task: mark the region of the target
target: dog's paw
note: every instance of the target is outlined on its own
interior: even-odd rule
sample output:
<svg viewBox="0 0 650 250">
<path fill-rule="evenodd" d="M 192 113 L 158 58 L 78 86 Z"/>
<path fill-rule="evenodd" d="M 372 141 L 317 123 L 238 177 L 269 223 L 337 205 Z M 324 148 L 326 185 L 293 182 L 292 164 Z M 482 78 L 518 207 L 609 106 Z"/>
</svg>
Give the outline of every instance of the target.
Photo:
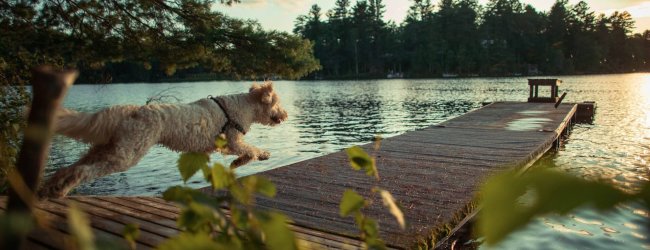
<svg viewBox="0 0 650 250">
<path fill-rule="evenodd" d="M 270 152 L 266 151 L 261 151 L 258 156 L 258 160 L 262 161 L 267 160 L 269 159 L 271 155 Z"/>
<path fill-rule="evenodd" d="M 253 158 L 253 156 L 249 155 L 241 155 L 231 163 L 230 168 L 236 168 L 246 164 L 252 160 Z"/>
</svg>

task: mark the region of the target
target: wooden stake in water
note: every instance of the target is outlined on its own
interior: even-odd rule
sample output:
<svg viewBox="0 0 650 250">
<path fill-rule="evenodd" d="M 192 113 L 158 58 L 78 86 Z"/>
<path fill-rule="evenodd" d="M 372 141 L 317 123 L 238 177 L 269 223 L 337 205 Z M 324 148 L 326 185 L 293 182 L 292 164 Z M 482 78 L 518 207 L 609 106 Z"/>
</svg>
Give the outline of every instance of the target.
<svg viewBox="0 0 650 250">
<path fill-rule="evenodd" d="M 556 110 L 562 102 L 565 97 L 566 97 L 567 93 L 568 92 L 564 92 L 563 94 L 556 103 L 555 106 Z"/>
</svg>

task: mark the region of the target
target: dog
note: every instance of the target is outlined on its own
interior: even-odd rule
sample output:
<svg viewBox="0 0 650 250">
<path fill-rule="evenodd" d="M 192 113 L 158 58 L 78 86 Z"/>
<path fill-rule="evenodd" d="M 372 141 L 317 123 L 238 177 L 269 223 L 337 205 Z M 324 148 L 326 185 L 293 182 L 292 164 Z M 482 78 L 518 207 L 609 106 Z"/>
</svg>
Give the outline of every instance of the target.
<svg viewBox="0 0 650 250">
<path fill-rule="evenodd" d="M 55 132 L 92 145 L 89 151 L 75 163 L 68 167 L 58 170 L 41 188 L 39 194 L 40 198 L 57 198 L 66 196 L 76 185 L 113 173 L 125 171 L 136 164 L 154 144 L 160 144 L 174 151 L 181 152 L 211 153 L 217 151 L 225 154 L 238 155 L 237 159 L 232 162 L 231 167 L 235 168 L 256 160 L 268 160 L 270 153 L 245 143 L 243 139 L 253 123 L 271 126 L 278 125 L 288 118 L 287 112 L 281 107 L 279 97 L 275 92 L 271 82 L 266 82 L 261 85 L 253 84 L 248 93 L 206 98 L 187 104 L 153 104 L 141 106 L 128 105 L 110 107 L 93 114 L 61 109 L 56 118 L 55 125 Z M 225 150 L 216 148 L 215 141 L 218 136 L 225 136 L 228 145 Z"/>
</svg>

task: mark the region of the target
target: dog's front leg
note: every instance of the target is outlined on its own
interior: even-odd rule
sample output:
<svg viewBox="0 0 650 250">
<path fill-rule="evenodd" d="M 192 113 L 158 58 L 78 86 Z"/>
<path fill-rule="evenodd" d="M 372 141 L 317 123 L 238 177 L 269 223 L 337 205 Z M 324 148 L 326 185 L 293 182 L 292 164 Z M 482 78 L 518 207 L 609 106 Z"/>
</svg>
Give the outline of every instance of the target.
<svg viewBox="0 0 650 250">
<path fill-rule="evenodd" d="M 237 131 L 229 131 L 227 133 L 228 147 L 231 154 L 240 156 L 236 160 L 231 163 L 231 167 L 234 168 L 244 165 L 252 161 L 257 160 L 261 161 L 266 160 L 270 158 L 270 152 L 262 150 L 244 142 L 243 139 L 243 135 Z"/>
</svg>

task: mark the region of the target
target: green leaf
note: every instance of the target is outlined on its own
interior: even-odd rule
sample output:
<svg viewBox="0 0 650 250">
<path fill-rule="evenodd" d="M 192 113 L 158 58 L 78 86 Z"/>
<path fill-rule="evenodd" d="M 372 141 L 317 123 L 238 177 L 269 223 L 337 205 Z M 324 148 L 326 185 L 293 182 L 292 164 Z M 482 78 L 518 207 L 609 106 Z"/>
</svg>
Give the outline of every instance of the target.
<svg viewBox="0 0 650 250">
<path fill-rule="evenodd" d="M 259 214 L 258 215 L 261 228 L 265 235 L 265 243 L 268 249 L 277 250 L 290 250 L 297 249 L 296 240 L 293 231 L 290 230 L 287 224 L 288 218 L 282 214 L 275 212 L 271 212 L 265 215 Z"/>
<path fill-rule="evenodd" d="M 381 189 L 377 189 L 381 196 L 383 201 L 384 206 L 388 208 L 390 213 L 395 217 L 398 223 L 403 230 L 406 226 L 404 216 L 400 208 L 393 197 L 390 192 Z"/>
<path fill-rule="evenodd" d="M 207 165 L 201 168 L 204 178 L 207 182 L 211 183 L 212 179 L 212 169 L 208 166 Z"/>
<path fill-rule="evenodd" d="M 229 250 L 234 249 L 232 250 L 241 249 L 243 250 L 248 249 L 252 249 L 250 248 L 246 248 L 243 244 L 247 242 L 242 242 L 242 241 L 239 237 L 235 237 L 228 235 L 224 234 L 220 234 L 213 240 L 219 245 L 223 246 L 223 247 L 219 249 L 227 249 Z M 261 246 L 257 248 L 260 249 L 264 246 Z"/>
<path fill-rule="evenodd" d="M 35 222 L 30 213 L 24 212 L 12 212 L 4 213 L 0 215 L 0 249 L 14 249 L 18 243 L 17 239 L 24 237 L 34 228 Z"/>
<path fill-rule="evenodd" d="M 256 192 L 257 192 L 268 197 L 274 197 L 276 194 L 276 187 L 271 181 L 264 177 L 259 176 L 257 177 L 256 188 Z"/>
<path fill-rule="evenodd" d="M 367 154 L 362 148 L 358 146 L 354 146 L 345 150 L 347 154 L 352 168 L 356 170 L 364 170 L 368 176 L 373 176 L 379 179 L 378 173 L 374 159 Z"/>
<path fill-rule="evenodd" d="M 125 226 L 122 233 L 123 237 L 127 240 L 131 249 L 136 249 L 136 241 L 139 236 L 140 236 L 140 232 L 139 225 L 137 224 L 130 223 L 126 225 Z"/>
<path fill-rule="evenodd" d="M 249 214 L 244 210 L 240 209 L 235 206 L 231 206 L 230 209 L 231 217 L 233 222 L 237 228 L 247 228 L 250 226 L 249 221 Z"/>
<path fill-rule="evenodd" d="M 373 249 L 382 250 L 387 249 L 384 242 L 380 237 L 379 232 L 379 227 L 376 221 L 370 218 L 364 217 L 360 226 L 365 236 L 364 239 L 367 249 Z"/>
<path fill-rule="evenodd" d="M 163 194 L 163 199 L 181 204 L 187 206 L 191 205 L 189 203 L 195 202 L 209 206 L 216 209 L 220 208 L 221 203 L 223 198 L 219 197 L 215 197 L 202 192 L 191 188 L 178 186 L 174 186 L 167 189 Z"/>
<path fill-rule="evenodd" d="M 245 189 L 250 193 L 259 193 L 268 197 L 274 197 L 276 193 L 276 187 L 271 181 L 264 177 L 260 176 L 248 176 L 241 179 L 241 182 Z"/>
<path fill-rule="evenodd" d="M 178 161 L 178 167 L 182 178 L 184 182 L 191 178 L 197 171 L 207 166 L 208 161 L 209 163 L 209 156 L 204 153 L 182 153 Z"/>
<path fill-rule="evenodd" d="M 509 234 L 523 227 L 536 216 L 551 214 L 557 214 L 564 215 L 581 206 L 589 205 L 601 210 L 612 209 L 618 204 L 637 198 L 638 196 L 623 192 L 605 183 L 586 180 L 555 171 L 545 170 L 535 170 L 521 177 L 509 172 L 492 177 L 481 187 L 482 201 L 482 208 L 477 225 L 478 234 L 485 237 L 485 242 L 489 245 L 493 245 L 501 241 Z"/>
<path fill-rule="evenodd" d="M 228 144 L 227 140 L 224 134 L 220 134 L 216 139 L 215 141 L 215 145 L 217 149 L 226 149 L 226 148 Z"/>
<path fill-rule="evenodd" d="M 367 249 L 372 250 L 383 250 L 387 249 L 387 248 L 384 242 L 379 238 L 369 238 L 368 240 L 367 238 L 365 242 Z"/>
<path fill-rule="evenodd" d="M 229 168 L 227 168 L 220 164 L 216 163 L 212 168 L 211 179 L 212 185 L 215 190 L 217 190 L 230 187 L 235 182 L 236 178 L 233 171 Z"/>
<path fill-rule="evenodd" d="M 178 226 L 183 229 L 185 229 L 190 232 L 196 233 L 201 232 L 207 233 L 211 231 L 210 225 L 218 222 L 214 212 L 211 208 L 198 203 L 192 202 L 189 206 L 182 210 L 177 222 Z"/>
<path fill-rule="evenodd" d="M 370 218 L 365 217 L 363 221 L 362 230 L 366 233 L 367 237 L 372 238 L 378 238 L 379 236 L 379 230 L 378 225 L 376 221 Z"/>
<path fill-rule="evenodd" d="M 232 185 L 228 188 L 232 196 L 232 197 L 236 199 L 234 200 L 244 205 L 252 205 L 252 200 L 253 196 L 252 191 L 239 185 Z"/>
<path fill-rule="evenodd" d="M 80 210 L 75 202 L 69 201 L 68 214 L 68 223 L 73 237 L 79 249 L 84 250 L 92 250 L 96 249 L 94 242 L 94 236 L 91 229 L 89 221 L 85 213 Z"/>
<path fill-rule="evenodd" d="M 343 218 L 344 217 L 348 216 L 349 214 L 359 212 L 361 208 L 365 205 L 365 201 L 364 198 L 354 191 L 349 189 L 347 189 L 344 193 L 340 203 L 340 214 Z"/>
<path fill-rule="evenodd" d="M 165 241 L 156 248 L 162 250 L 178 250 L 182 249 L 201 250 L 226 249 L 234 249 L 227 245 L 219 244 L 219 242 L 213 241 L 211 237 L 207 234 L 195 234 L 184 232 L 179 235 Z"/>
</svg>

